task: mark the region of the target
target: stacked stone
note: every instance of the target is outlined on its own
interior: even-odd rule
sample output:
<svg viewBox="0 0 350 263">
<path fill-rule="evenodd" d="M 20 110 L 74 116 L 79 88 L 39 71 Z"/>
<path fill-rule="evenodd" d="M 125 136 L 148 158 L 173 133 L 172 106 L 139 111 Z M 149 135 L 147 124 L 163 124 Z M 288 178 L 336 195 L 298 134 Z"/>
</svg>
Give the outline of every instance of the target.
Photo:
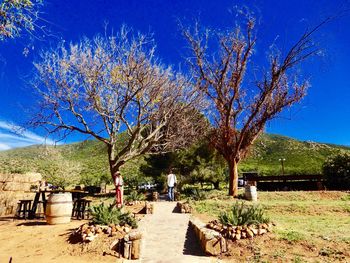
<svg viewBox="0 0 350 263">
<path fill-rule="evenodd" d="M 105 234 L 109 236 L 110 237 L 114 237 L 118 239 L 124 238 L 125 235 L 131 231 L 131 227 L 127 225 L 123 226 L 121 226 L 113 224 L 109 224 L 108 226 L 104 225 L 99 225 L 89 224 L 88 223 L 81 225 L 76 231 L 75 229 L 75 234 L 78 234 L 83 242 L 90 242 L 94 240 L 99 234 Z"/>
<path fill-rule="evenodd" d="M 222 235 L 222 234 L 215 231 L 206 227 L 206 224 L 202 223 L 199 219 L 191 218 L 190 221 L 190 225 L 193 229 L 197 237 L 204 252 L 208 255 L 217 256 L 223 253 L 227 252 L 227 244 L 226 240 Z"/>
<path fill-rule="evenodd" d="M 175 191 L 174 196 L 175 201 L 180 201 L 181 200 L 181 196 L 180 192 Z"/>
<path fill-rule="evenodd" d="M 125 204 L 125 205 L 130 206 L 141 204 L 143 201 L 140 201 L 137 200 L 133 201 L 127 201 Z"/>
<path fill-rule="evenodd" d="M 178 202 L 177 205 L 178 210 L 182 213 L 192 213 L 192 209 L 193 210 L 189 203 L 185 202 L 185 203 Z"/>
<path fill-rule="evenodd" d="M 152 201 L 158 201 L 159 199 L 159 193 L 157 192 L 153 192 L 152 195 Z"/>
<path fill-rule="evenodd" d="M 216 220 L 213 220 L 207 224 L 207 228 L 214 230 L 220 233 L 224 238 L 234 240 L 232 241 L 248 238 L 253 238 L 254 236 L 266 234 L 266 233 L 271 231 L 272 224 L 271 223 L 265 224 L 266 223 L 260 224 L 255 224 L 239 226 L 228 225 L 224 225 L 220 223 Z"/>
<path fill-rule="evenodd" d="M 140 244 L 142 236 L 138 230 L 134 229 L 127 225 L 123 226 L 118 225 L 114 224 L 104 225 L 96 225 L 87 223 L 82 225 L 76 230 L 75 230 L 74 234 L 79 236 L 83 242 L 91 242 L 100 235 L 104 234 L 114 239 L 109 248 L 117 252 L 125 258 L 130 259 L 139 259 L 140 255 Z"/>
<path fill-rule="evenodd" d="M 153 204 L 146 201 L 145 204 L 145 213 L 148 214 L 153 214 L 154 210 L 154 206 Z"/>
<path fill-rule="evenodd" d="M 27 173 L 25 174 L 0 174 L 0 216 L 5 215 L 14 214 L 17 207 L 18 200 L 23 199 L 34 199 L 34 193 L 30 193 L 32 185 L 39 186 L 39 182 L 42 178 L 41 174 L 37 173 Z"/>
</svg>

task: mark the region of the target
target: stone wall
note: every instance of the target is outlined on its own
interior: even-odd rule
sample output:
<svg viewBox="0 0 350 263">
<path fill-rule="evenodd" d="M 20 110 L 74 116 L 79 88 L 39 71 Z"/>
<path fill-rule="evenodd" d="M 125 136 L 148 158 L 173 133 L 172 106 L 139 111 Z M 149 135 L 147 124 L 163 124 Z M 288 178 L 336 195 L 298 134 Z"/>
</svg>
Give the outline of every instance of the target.
<svg viewBox="0 0 350 263">
<path fill-rule="evenodd" d="M 24 174 L 0 174 L 0 216 L 14 214 L 17 207 L 17 201 L 21 199 L 34 199 L 34 193 L 30 192 L 31 185 L 38 185 L 40 180 L 42 180 L 41 174 L 37 173 L 28 173 Z"/>
<path fill-rule="evenodd" d="M 217 256 L 227 251 L 227 245 L 226 241 L 221 235 L 221 234 L 213 230 L 206 228 L 206 225 L 199 220 L 191 217 L 190 221 L 190 225 L 193 229 L 197 237 L 204 252 L 208 255 Z"/>
</svg>

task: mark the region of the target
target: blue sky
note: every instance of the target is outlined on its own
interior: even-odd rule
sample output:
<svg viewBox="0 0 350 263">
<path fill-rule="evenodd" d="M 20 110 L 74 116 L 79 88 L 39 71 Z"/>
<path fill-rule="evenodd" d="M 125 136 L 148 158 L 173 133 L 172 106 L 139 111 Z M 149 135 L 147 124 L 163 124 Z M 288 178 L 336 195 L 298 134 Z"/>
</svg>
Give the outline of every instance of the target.
<svg viewBox="0 0 350 263">
<path fill-rule="evenodd" d="M 44 0 L 39 25 L 45 25 L 47 34 L 43 35 L 40 29 L 36 31 L 37 39 L 31 39 L 27 36 L 0 43 L 0 150 L 32 144 L 45 142 L 46 134 L 41 130 L 28 131 L 19 137 L 10 129 L 11 125 L 20 125 L 30 118 L 31 108 L 35 99 L 29 82 L 34 70 L 32 62 L 38 59 L 38 52 L 56 46 L 59 41 L 78 41 L 82 36 L 92 37 L 99 33 L 104 33 L 105 23 L 108 22 L 108 30 L 118 29 L 123 23 L 145 33 L 153 32 L 157 47 L 157 53 L 164 63 L 177 66 L 184 61 L 186 43 L 182 39 L 178 24 L 179 20 L 186 24 L 192 24 L 197 18 L 205 26 L 222 29 L 233 25 L 234 17 L 229 11 L 233 6 L 245 4 L 252 10 L 256 11 L 260 20 L 258 28 L 258 43 L 255 55 L 257 60 L 261 61 L 265 59 L 268 46 L 275 40 L 283 51 L 296 40 L 307 26 L 315 25 L 327 16 L 335 14 L 344 6 L 349 7 L 349 0 L 292 0 L 288 1 L 262 0 L 251 1 L 207 0 L 119 0 L 95 0 L 73 1 Z M 325 26 L 318 33 L 315 40 L 323 49 L 325 55 L 306 64 L 301 68 L 304 76 L 310 79 L 312 86 L 303 102 L 283 112 L 278 118 L 267 125 L 267 132 L 285 135 L 296 139 L 350 145 L 350 13 Z M 79 135 L 68 138 L 68 142 L 85 139 Z M 46 139 L 47 144 L 52 140 Z M 24 55 L 26 49 L 28 54 Z"/>
</svg>

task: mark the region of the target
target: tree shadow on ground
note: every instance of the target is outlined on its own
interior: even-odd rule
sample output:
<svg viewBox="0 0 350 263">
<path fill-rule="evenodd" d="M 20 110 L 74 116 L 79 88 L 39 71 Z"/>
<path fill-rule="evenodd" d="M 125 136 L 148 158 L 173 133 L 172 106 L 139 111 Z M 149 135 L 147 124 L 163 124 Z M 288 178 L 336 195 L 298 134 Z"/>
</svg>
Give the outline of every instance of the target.
<svg viewBox="0 0 350 263">
<path fill-rule="evenodd" d="M 159 197 L 158 201 L 169 201 L 168 194 L 164 193 L 166 194 L 160 194 Z"/>
<path fill-rule="evenodd" d="M 206 255 L 202 249 L 200 245 L 200 242 L 195 234 L 194 230 L 193 229 L 189 224 L 186 233 L 185 242 L 183 250 L 183 254 L 186 255 L 201 256 L 205 257 Z"/>
<path fill-rule="evenodd" d="M 0 221 L 9 222 L 16 220 L 14 218 L 14 216 L 1 216 L 0 219 Z"/>
<path fill-rule="evenodd" d="M 46 221 L 28 221 L 21 223 L 17 224 L 17 226 L 34 226 L 43 225 L 47 225 Z"/>
</svg>

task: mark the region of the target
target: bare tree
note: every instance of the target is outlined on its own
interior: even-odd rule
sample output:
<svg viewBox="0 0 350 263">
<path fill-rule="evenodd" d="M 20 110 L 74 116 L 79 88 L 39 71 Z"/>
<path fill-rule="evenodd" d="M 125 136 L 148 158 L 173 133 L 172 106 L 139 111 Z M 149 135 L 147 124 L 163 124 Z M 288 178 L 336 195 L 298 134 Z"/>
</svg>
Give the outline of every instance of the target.
<svg viewBox="0 0 350 263">
<path fill-rule="evenodd" d="M 49 133 L 59 133 L 59 138 L 64 138 L 72 132 L 78 132 L 92 137 L 106 144 L 111 174 L 113 178 L 125 162 L 143 154 L 164 152 L 183 147 L 197 139 L 205 124 L 193 111 L 201 104 L 201 95 L 182 74 L 176 73 L 169 67 L 165 67 L 156 60 L 154 42 L 151 37 L 140 34 L 132 37 L 132 31 L 124 27 L 114 36 L 99 36 L 91 40 L 85 38 L 79 44 L 70 44 L 68 49 L 62 44 L 58 49 L 49 51 L 42 54 L 41 62 L 35 64 L 38 74 L 34 84 L 40 98 L 39 105 L 40 110 L 31 121 L 31 125 L 45 127 Z"/>
<path fill-rule="evenodd" d="M 208 111 L 214 127 L 209 137 L 211 143 L 226 160 L 229 168 L 229 195 L 237 196 L 238 186 L 238 164 L 247 154 L 251 145 L 264 130 L 266 123 L 277 116 L 283 109 L 299 101 L 305 96 L 309 83 L 305 80 L 298 80 L 295 68 L 301 63 L 315 54 L 319 51 L 312 41 L 311 37 L 314 32 L 328 20 L 310 30 L 306 31 L 284 56 L 277 50 L 270 55 L 268 63 L 268 68 L 263 70 L 260 78 L 255 77 L 249 81 L 245 79 L 246 75 L 252 78 L 255 74 L 253 66 L 249 72 L 247 67 L 253 64 L 251 59 L 257 40 L 255 32 L 255 18 L 247 13 L 244 17 L 245 23 L 238 24 L 228 32 L 220 33 L 207 30 L 200 30 L 197 24 L 194 30 L 184 28 L 183 33 L 189 44 L 194 56 L 189 61 L 197 87 L 212 102 Z"/>
</svg>

